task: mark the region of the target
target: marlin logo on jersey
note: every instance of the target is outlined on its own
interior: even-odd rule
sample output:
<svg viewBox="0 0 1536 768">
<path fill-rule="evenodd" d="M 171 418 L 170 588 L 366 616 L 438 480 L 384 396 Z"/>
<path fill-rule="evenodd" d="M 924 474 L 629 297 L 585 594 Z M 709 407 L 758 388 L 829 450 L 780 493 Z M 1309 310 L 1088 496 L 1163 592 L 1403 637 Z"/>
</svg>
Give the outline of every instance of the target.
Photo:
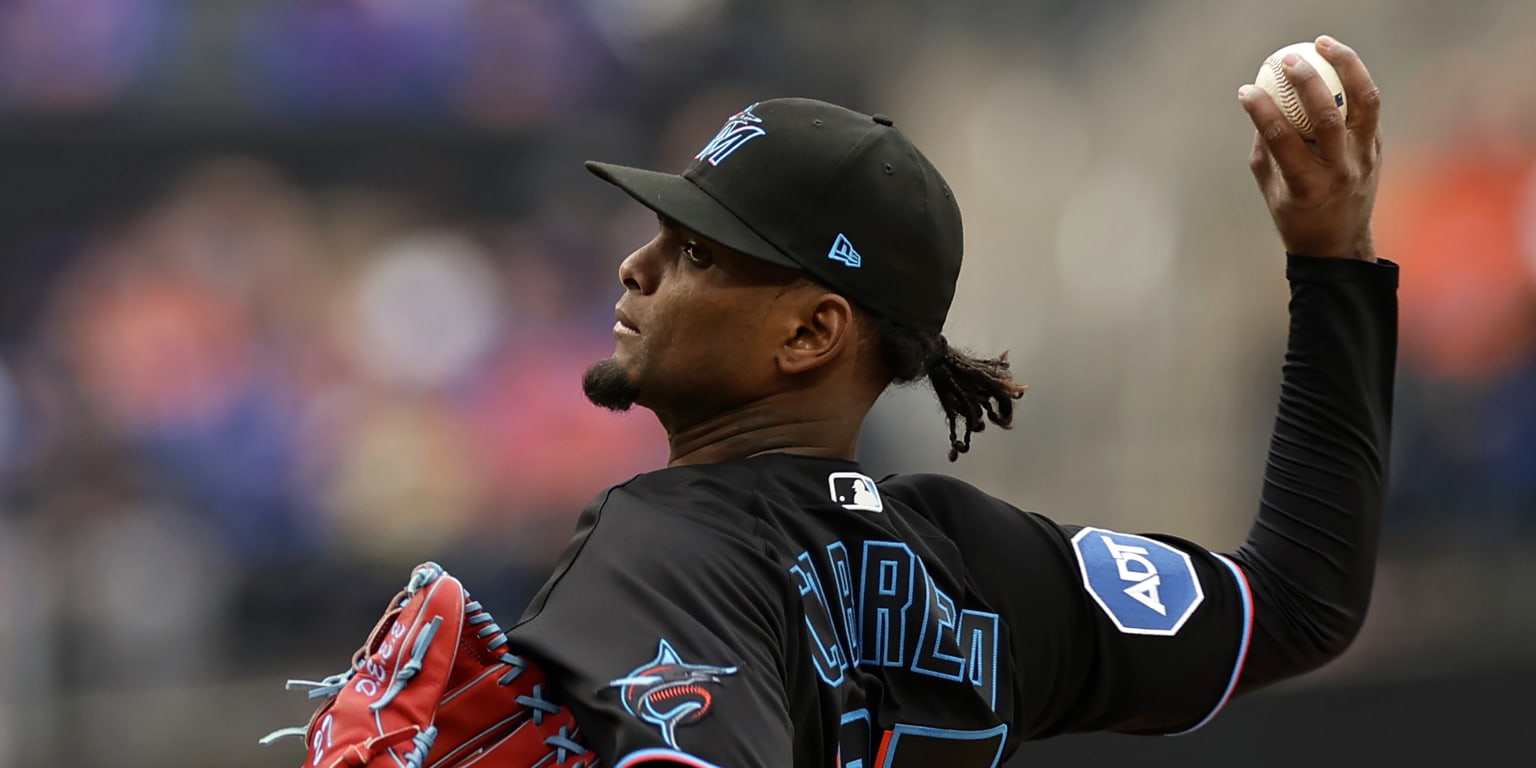
<svg viewBox="0 0 1536 768">
<path fill-rule="evenodd" d="M 713 695 L 706 686 L 721 684 L 721 677 L 736 674 L 739 668 L 685 663 L 667 640 L 661 639 L 656 657 L 622 677 L 609 682 L 607 687 L 619 688 L 623 705 L 629 713 L 658 727 L 665 742 L 674 749 L 681 749 L 677 744 L 675 731 L 678 726 L 696 723 L 711 711 Z"/>
<path fill-rule="evenodd" d="M 729 156 L 748 142 L 766 134 L 766 130 L 760 126 L 762 119 L 751 112 L 759 103 L 755 103 L 740 112 L 730 117 L 722 128 L 708 144 L 695 156 L 696 160 L 707 161 L 710 165 L 717 166 Z"/>
</svg>

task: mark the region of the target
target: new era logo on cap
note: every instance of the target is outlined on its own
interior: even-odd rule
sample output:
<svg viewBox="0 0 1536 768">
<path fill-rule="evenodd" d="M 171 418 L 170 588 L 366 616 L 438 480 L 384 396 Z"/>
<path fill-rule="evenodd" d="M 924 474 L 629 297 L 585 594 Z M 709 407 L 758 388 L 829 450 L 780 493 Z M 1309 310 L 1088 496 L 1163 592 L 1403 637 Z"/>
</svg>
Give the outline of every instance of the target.
<svg viewBox="0 0 1536 768">
<path fill-rule="evenodd" d="M 851 268 L 859 268 L 862 263 L 862 256 L 851 244 L 846 235 L 839 233 L 836 238 L 832 247 L 828 253 L 828 258 L 834 261 L 838 261 Z"/>
</svg>

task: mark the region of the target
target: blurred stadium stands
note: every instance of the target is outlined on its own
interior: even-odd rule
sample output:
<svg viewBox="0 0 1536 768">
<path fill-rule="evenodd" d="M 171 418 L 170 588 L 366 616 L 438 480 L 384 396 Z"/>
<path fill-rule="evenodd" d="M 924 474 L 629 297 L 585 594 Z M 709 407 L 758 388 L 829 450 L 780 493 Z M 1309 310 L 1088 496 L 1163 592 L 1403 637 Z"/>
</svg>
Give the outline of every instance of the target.
<svg viewBox="0 0 1536 768">
<path fill-rule="evenodd" d="M 868 427 L 863 458 L 876 471 L 951 470 L 1000 496 L 1063 521 L 1175 533 L 1221 549 L 1240 542 L 1255 504 L 1286 327 L 1280 251 L 1245 164 L 1252 133 L 1233 95 L 1271 49 L 1327 31 L 1360 49 L 1385 94 L 1388 155 L 1376 226 L 1382 254 L 1404 264 L 1394 483 L 1375 607 L 1365 634 L 1338 665 L 1233 707 L 1204 733 L 1169 741 L 1094 735 L 1027 747 L 1012 764 L 1289 765 L 1430 764 L 1516 746 L 1536 675 L 1536 53 L 1536 7 L 1527 2 L 1092 0 L 790 0 L 3 0 L 0 24 L 0 767 L 289 765 L 291 747 L 256 748 L 257 736 L 308 715 L 280 683 L 342 665 L 412 563 L 435 558 L 459 573 L 505 621 L 518 615 L 593 494 L 665 460 L 661 431 L 645 413 L 608 416 L 581 399 L 579 371 L 609 352 L 616 263 L 654 227 L 647 213 L 581 171 L 588 157 L 679 169 L 725 116 L 762 97 L 806 94 L 892 115 L 947 174 L 966 212 L 967 266 L 947 335 L 980 350 L 1008 349 L 1029 391 L 1014 433 L 985 433 L 958 466 L 945 464 L 941 417 L 924 390 L 892 392 Z"/>
</svg>

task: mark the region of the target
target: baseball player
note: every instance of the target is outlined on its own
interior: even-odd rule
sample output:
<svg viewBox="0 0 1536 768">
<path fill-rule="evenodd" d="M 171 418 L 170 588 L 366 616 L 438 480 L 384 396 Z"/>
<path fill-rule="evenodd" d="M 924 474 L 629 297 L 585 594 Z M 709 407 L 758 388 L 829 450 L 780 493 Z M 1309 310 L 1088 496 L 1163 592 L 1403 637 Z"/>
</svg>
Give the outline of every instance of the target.
<svg viewBox="0 0 1536 768">
<path fill-rule="evenodd" d="M 928 379 L 949 422 L 952 461 L 988 421 L 1007 428 L 1019 393 L 1005 358 L 973 358 L 941 335 L 961 264 L 961 212 L 945 180 L 890 119 L 801 98 L 761 101 L 730 117 L 681 175 L 590 162 L 587 169 L 658 213 L 658 234 L 621 262 L 614 356 L 591 367 L 583 384 L 593 403 L 620 411 L 636 404 L 655 412 L 670 437 L 670 464 L 607 490 L 586 509 L 558 568 L 509 635 L 513 647 L 542 666 L 605 765 L 987 767 L 1003 762 L 1024 740 L 1071 732 L 1180 733 L 1203 726 L 1231 697 L 1316 668 L 1343 652 L 1361 625 L 1370 593 L 1386 473 L 1396 330 L 1396 266 L 1375 256 L 1369 227 L 1379 160 L 1378 91 L 1354 51 L 1324 36 L 1317 49 L 1340 73 L 1351 107 L 1346 123 L 1313 69 L 1294 57 L 1286 66 L 1318 131 L 1312 145 L 1302 139 L 1266 94 L 1248 86 L 1239 98 L 1258 130 L 1250 163 L 1285 247 L 1291 321 L 1281 394 L 1257 517 L 1244 546 L 1222 555 L 1177 538 L 1057 524 L 943 474 L 870 478 L 854 459 L 861 423 L 879 394 L 891 383 Z"/>
<path fill-rule="evenodd" d="M 681 176 L 591 162 L 589 169 L 658 213 L 659 233 L 620 264 L 614 355 L 590 368 L 583 385 L 592 402 L 613 409 L 648 407 L 667 429 L 670 464 L 607 490 L 586 509 L 560 565 L 516 626 L 504 632 L 458 582 L 433 563 L 418 568 L 345 673 L 318 682 L 292 681 L 326 700 L 307 726 L 272 733 L 305 737 L 311 765 L 634 765 L 990 768 L 1008 758 L 1024 740 L 1071 732 L 1182 733 L 1207 723 L 1231 697 L 1320 666 L 1341 653 L 1361 626 L 1370 592 L 1386 475 L 1396 327 L 1396 266 L 1375 257 L 1369 225 L 1379 164 L 1378 93 L 1355 52 L 1325 36 L 1317 49 L 1339 71 L 1351 108 L 1346 122 L 1314 70 L 1294 55 L 1285 64 L 1316 130 L 1309 145 L 1265 93 L 1248 86 L 1238 96 L 1258 130 L 1250 163 L 1287 252 L 1291 323 L 1281 394 L 1256 521 L 1243 547 L 1221 555 L 1176 538 L 1058 524 L 942 474 L 870 478 L 853 458 L 863 418 L 887 385 L 927 379 L 949 422 L 952 461 L 987 422 L 1007 428 L 1020 393 L 1004 358 L 973 358 L 941 335 L 961 264 L 961 213 L 945 180 L 890 120 L 807 99 L 762 100 L 731 116 Z"/>
</svg>

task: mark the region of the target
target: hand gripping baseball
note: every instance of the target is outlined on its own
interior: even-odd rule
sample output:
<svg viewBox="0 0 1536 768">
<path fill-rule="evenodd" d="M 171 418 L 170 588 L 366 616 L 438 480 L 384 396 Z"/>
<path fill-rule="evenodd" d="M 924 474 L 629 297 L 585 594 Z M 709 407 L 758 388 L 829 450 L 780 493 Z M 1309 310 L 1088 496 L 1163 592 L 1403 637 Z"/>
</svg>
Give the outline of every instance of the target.
<svg viewBox="0 0 1536 768">
<path fill-rule="evenodd" d="M 1239 100 L 1257 129 L 1250 165 L 1287 252 L 1301 255 L 1376 260 L 1370 225 L 1377 187 L 1382 143 L 1378 125 L 1380 94 L 1362 61 L 1351 48 L 1325 35 L 1315 41 L 1319 54 L 1336 68 L 1350 106 L 1347 121 L 1315 69 L 1298 56 L 1287 56 L 1284 62 L 1286 77 L 1296 86 L 1303 107 L 1313 127 L 1314 142 L 1307 142 L 1263 89 L 1247 84 L 1239 90 Z"/>
<path fill-rule="evenodd" d="M 579 729 L 568 711 L 545 698 L 545 678 L 537 666 L 507 651 L 507 638 L 479 602 L 473 601 L 461 583 L 433 562 L 415 567 L 406 588 L 397 594 L 347 670 L 320 681 L 289 681 L 288 688 L 308 688 L 310 698 L 326 698 L 305 727 L 282 729 L 262 739 L 263 745 L 283 736 L 302 736 L 307 744 L 307 768 L 451 768 L 474 765 L 478 768 L 594 768 L 597 757 L 581 743 Z"/>
</svg>

